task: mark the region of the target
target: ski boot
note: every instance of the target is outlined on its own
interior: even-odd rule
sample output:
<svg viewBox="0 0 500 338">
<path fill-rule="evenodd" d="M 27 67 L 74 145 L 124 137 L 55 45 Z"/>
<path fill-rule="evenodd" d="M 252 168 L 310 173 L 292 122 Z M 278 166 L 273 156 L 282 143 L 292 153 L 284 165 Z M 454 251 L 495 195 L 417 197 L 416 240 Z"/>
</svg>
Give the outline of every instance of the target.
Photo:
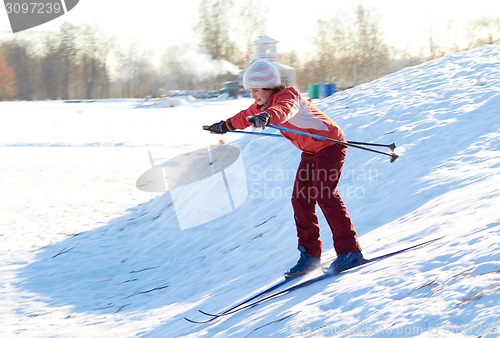
<svg viewBox="0 0 500 338">
<path fill-rule="evenodd" d="M 319 267 L 321 263 L 321 259 L 319 258 L 313 257 L 307 253 L 307 249 L 302 245 L 298 248 L 300 252 L 300 257 L 298 261 L 295 266 L 294 266 L 284 274 L 286 278 L 293 278 L 304 275 L 313 270 Z"/>
<path fill-rule="evenodd" d="M 348 252 L 344 253 L 340 253 L 337 258 L 333 261 L 327 270 L 332 271 L 340 271 L 350 267 L 351 266 L 362 261 L 364 258 L 363 259 L 363 254 L 360 252 Z"/>
</svg>

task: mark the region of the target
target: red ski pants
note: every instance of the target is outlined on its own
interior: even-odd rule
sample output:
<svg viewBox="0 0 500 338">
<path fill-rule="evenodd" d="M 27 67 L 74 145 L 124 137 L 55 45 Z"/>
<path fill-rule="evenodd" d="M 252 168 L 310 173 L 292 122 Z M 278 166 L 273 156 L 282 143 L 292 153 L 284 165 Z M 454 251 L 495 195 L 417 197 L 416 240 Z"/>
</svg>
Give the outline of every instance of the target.
<svg viewBox="0 0 500 338">
<path fill-rule="evenodd" d="M 298 246 L 303 245 L 311 256 L 320 258 L 322 250 L 322 243 L 320 239 L 320 228 L 316 214 L 316 203 L 320 206 L 333 235 L 334 247 L 338 255 L 344 252 L 360 252 L 361 250 L 354 227 L 344 204 L 337 190 L 337 185 L 340 178 L 347 148 L 333 145 L 321 150 L 314 154 L 302 153 L 301 161 L 296 174 L 292 197 L 292 203 L 298 238 Z"/>
</svg>

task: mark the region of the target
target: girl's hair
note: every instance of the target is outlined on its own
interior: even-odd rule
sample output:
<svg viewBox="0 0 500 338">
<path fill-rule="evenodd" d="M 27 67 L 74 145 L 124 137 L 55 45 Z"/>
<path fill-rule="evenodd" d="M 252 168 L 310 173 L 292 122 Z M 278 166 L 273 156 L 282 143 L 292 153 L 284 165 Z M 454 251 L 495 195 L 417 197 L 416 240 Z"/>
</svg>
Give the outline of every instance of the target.
<svg viewBox="0 0 500 338">
<path fill-rule="evenodd" d="M 264 90 L 271 90 L 273 91 L 273 95 L 274 94 L 284 89 L 285 87 L 285 85 L 281 85 L 275 88 L 261 88 Z"/>
</svg>

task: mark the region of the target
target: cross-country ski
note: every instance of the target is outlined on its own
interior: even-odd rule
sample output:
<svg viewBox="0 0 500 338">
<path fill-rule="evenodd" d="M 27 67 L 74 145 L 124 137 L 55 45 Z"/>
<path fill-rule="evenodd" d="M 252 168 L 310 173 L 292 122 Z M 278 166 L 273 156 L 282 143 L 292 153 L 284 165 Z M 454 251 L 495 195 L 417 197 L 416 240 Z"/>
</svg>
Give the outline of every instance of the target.
<svg viewBox="0 0 500 338">
<path fill-rule="evenodd" d="M 441 239 L 441 237 L 430 240 L 395 251 L 374 257 L 369 259 L 365 259 L 350 266 L 342 269 L 329 269 L 325 268 L 323 274 L 313 278 L 307 279 L 285 289 L 269 294 L 271 292 L 291 281 L 293 279 L 286 279 L 252 296 L 245 300 L 238 303 L 219 313 L 213 314 L 200 310 L 201 313 L 211 317 L 211 318 L 203 320 L 195 320 L 185 317 L 186 320 L 190 322 L 199 324 L 208 323 L 220 317 L 229 315 L 265 302 L 277 297 L 326 279 L 336 276 L 367 264 L 369 264 L 412 250 L 422 247 Z"/>
</svg>

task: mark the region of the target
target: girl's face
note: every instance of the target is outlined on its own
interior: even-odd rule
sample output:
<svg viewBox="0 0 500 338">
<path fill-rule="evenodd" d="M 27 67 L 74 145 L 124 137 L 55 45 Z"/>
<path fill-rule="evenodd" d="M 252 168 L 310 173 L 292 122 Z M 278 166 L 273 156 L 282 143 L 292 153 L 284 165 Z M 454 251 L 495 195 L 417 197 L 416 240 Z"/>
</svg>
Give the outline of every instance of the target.
<svg viewBox="0 0 500 338">
<path fill-rule="evenodd" d="M 258 104 L 262 106 L 267 104 L 273 92 L 271 89 L 254 88 L 248 89 L 251 96 Z"/>
</svg>

